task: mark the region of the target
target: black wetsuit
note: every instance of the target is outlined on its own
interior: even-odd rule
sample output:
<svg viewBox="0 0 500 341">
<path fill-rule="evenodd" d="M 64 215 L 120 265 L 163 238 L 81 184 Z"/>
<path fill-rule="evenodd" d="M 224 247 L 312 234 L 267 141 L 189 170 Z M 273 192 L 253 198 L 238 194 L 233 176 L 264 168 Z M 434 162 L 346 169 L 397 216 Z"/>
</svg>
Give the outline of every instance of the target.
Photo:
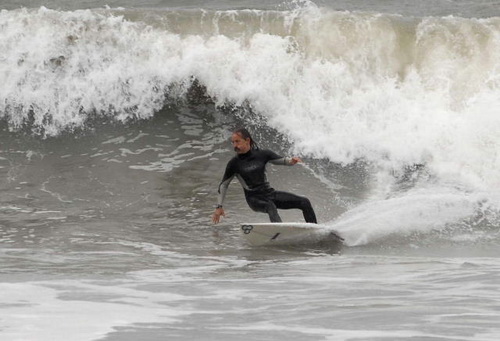
<svg viewBox="0 0 500 341">
<path fill-rule="evenodd" d="M 271 222 L 282 222 L 276 209 L 301 209 L 306 222 L 317 223 L 315 214 L 309 199 L 290 193 L 274 190 L 268 183 L 265 171 L 266 164 L 270 162 L 274 164 L 285 165 L 291 165 L 291 159 L 282 157 L 271 151 L 267 150 L 253 149 L 244 154 L 239 154 L 230 160 L 226 168 L 222 181 L 219 186 L 219 193 L 218 204 L 222 205 L 230 182 L 236 176 L 244 188 L 245 196 L 248 205 L 255 211 L 268 213 L 270 218 Z"/>
</svg>

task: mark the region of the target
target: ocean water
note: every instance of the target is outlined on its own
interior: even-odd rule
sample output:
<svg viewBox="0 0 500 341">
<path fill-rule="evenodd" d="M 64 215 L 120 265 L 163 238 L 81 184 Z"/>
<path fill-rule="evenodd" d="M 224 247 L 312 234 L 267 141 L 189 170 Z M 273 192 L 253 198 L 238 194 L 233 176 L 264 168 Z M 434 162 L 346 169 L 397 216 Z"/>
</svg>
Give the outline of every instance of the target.
<svg viewBox="0 0 500 341">
<path fill-rule="evenodd" d="M 0 7 L 0 340 L 72 341 L 189 340 L 497 340 L 500 336 L 500 83 L 500 1 L 382 1 L 238 1 L 112 0 L 108 1 L 4 0 Z M 256 248 L 246 243 L 239 228 L 240 222 L 267 222 L 267 216 L 248 209 L 238 182 L 231 184 L 225 206 L 227 215 L 218 226 L 211 223 L 218 184 L 228 160 L 233 156 L 229 140 L 232 129 L 246 125 L 260 145 L 284 155 L 300 155 L 305 163 L 294 167 L 269 166 L 268 174 L 273 187 L 309 197 L 323 228 L 335 230 L 346 239 L 343 245 L 325 242 Z M 298 211 L 281 211 L 285 221 L 302 221 Z"/>
</svg>

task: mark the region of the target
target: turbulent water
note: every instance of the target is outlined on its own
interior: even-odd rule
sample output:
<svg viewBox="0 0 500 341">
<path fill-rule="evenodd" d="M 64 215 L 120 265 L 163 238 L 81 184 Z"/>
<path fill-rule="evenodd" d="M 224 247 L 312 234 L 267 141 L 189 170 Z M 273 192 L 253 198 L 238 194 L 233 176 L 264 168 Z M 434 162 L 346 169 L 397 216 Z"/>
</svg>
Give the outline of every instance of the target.
<svg viewBox="0 0 500 341">
<path fill-rule="evenodd" d="M 489 1 L 334 1 L 310 2 L 186 1 L 27 1 L 6 1 L 0 4 L 0 331 L 1 340 L 435 340 L 498 340 L 500 257 L 500 3 Z M 232 154 L 228 139 L 233 128 L 247 126 L 261 146 L 285 155 L 300 155 L 305 164 L 293 167 L 269 166 L 268 173 L 272 186 L 309 197 L 324 228 L 337 230 L 346 240 L 341 247 L 322 241 L 315 244 L 252 248 L 242 237 L 239 222 L 266 221 L 268 216 L 250 211 L 238 183 L 231 184 L 225 206 L 227 215 L 218 226 L 210 222 L 222 173 Z M 289 222 L 302 220 L 300 212 L 284 211 L 282 217 Z"/>
</svg>

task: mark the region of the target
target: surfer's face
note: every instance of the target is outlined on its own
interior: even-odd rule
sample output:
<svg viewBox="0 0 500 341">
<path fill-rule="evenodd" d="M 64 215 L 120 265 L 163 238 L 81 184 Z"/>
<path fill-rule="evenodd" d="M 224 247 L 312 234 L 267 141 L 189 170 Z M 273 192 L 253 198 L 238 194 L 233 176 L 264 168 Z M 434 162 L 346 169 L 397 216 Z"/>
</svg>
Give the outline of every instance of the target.
<svg viewBox="0 0 500 341">
<path fill-rule="evenodd" d="M 236 133 L 232 135 L 231 140 L 233 147 L 234 151 L 238 154 L 244 154 L 248 152 L 251 149 L 250 138 L 245 139 L 239 134 Z"/>
</svg>

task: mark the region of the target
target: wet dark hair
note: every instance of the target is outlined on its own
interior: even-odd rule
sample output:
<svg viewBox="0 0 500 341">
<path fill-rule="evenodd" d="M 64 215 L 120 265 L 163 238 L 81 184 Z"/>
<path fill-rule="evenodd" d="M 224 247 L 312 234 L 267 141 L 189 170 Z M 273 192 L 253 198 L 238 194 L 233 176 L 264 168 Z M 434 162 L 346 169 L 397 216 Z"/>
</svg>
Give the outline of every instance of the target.
<svg viewBox="0 0 500 341">
<path fill-rule="evenodd" d="M 249 132 L 246 128 L 239 128 L 235 130 L 234 129 L 233 134 L 238 134 L 244 139 L 250 138 L 250 143 L 251 149 L 257 150 L 259 149 L 257 145 Z"/>
</svg>

